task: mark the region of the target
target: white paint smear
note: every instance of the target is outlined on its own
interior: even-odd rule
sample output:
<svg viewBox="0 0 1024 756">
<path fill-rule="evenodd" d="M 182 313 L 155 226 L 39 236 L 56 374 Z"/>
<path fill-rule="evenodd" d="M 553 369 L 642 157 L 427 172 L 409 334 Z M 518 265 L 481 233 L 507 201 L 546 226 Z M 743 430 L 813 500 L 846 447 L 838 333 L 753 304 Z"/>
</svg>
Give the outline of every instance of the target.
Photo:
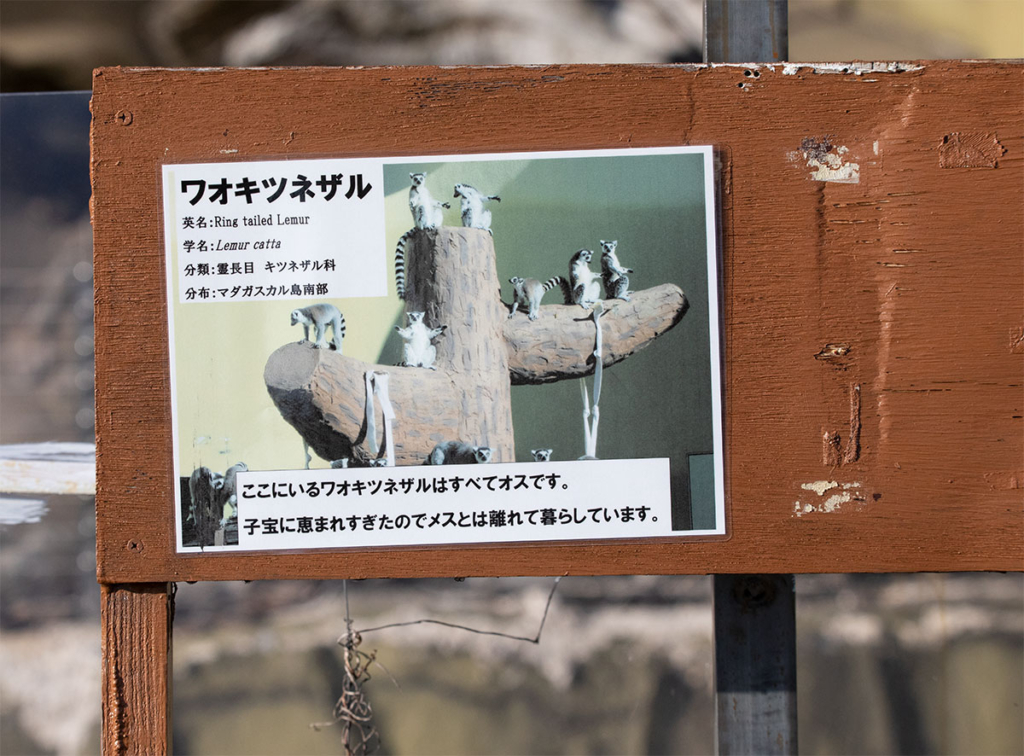
<svg viewBox="0 0 1024 756">
<path fill-rule="evenodd" d="M 808 490 L 813 491 L 820 496 L 824 495 L 825 492 L 840 485 L 834 481 L 819 480 L 814 482 L 801 484 L 801 488 L 804 490 Z"/>
<path fill-rule="evenodd" d="M 794 502 L 794 516 L 801 517 L 805 514 L 817 512 L 832 513 L 839 510 L 841 505 L 860 498 L 848 492 L 852 489 L 857 489 L 861 487 L 861 482 L 850 482 L 841 484 L 836 481 L 820 480 L 801 484 L 801 489 L 815 492 L 820 498 L 833 489 L 841 488 L 842 492 L 834 493 L 817 506 L 812 503 L 802 502 L 798 500 Z"/>
<path fill-rule="evenodd" d="M 840 146 L 829 152 L 818 155 L 803 151 L 796 151 L 789 154 L 790 159 L 797 163 L 802 157 L 811 171 L 810 178 L 819 181 L 842 183 L 859 183 L 859 164 L 846 158 L 849 152 L 848 147 Z"/>
<path fill-rule="evenodd" d="M 783 67 L 783 75 L 796 75 L 805 69 L 815 74 L 843 74 L 860 76 L 866 73 L 896 73 L 913 72 L 923 70 L 923 66 L 897 62 L 853 62 L 851 63 L 818 63 L 814 64 L 786 63 Z"/>
<path fill-rule="evenodd" d="M 832 495 L 822 504 L 818 511 L 825 511 L 823 512 L 831 513 L 839 509 L 840 505 L 848 502 L 852 500 L 851 494 L 847 492 Z"/>
</svg>

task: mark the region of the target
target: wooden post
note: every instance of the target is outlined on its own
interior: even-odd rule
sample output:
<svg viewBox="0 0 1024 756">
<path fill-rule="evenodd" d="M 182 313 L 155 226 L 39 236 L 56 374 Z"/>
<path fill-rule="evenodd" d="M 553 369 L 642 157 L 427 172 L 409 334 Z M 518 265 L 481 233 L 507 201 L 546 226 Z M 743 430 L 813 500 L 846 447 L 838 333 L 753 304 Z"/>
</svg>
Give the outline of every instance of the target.
<svg viewBox="0 0 1024 756">
<path fill-rule="evenodd" d="M 139 583 L 135 584 L 105 584 L 101 586 L 101 612 L 103 668 L 102 691 L 102 751 L 107 756 L 122 754 L 160 756 L 171 752 L 171 652 L 174 599 L 171 583 Z"/>
<path fill-rule="evenodd" d="M 714 575 L 714 624 L 717 745 L 718 754 L 797 754 L 795 606 L 792 575 Z M 704 0 L 704 62 L 778 62 L 788 59 L 788 0 Z"/>
</svg>

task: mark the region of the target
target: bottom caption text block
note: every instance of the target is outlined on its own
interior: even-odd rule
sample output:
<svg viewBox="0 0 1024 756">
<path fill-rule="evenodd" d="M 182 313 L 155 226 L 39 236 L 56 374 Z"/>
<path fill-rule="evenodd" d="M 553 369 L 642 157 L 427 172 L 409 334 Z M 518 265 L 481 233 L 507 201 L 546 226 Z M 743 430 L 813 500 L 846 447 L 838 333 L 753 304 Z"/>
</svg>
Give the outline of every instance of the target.
<svg viewBox="0 0 1024 756">
<path fill-rule="evenodd" d="M 238 550 L 275 550 L 657 537 L 683 534 L 672 529 L 669 459 L 641 459 L 291 471 L 253 471 L 238 474 Z"/>
</svg>

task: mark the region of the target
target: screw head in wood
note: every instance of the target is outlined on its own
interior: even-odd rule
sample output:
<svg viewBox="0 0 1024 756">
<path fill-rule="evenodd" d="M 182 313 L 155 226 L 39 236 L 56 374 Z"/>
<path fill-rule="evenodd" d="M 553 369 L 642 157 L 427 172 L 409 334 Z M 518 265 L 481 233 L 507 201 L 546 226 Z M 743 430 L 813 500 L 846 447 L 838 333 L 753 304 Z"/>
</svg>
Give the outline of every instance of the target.
<svg viewBox="0 0 1024 756">
<path fill-rule="evenodd" d="M 121 126 L 129 126 L 133 121 L 133 112 L 125 110 L 121 110 L 115 115 L 115 119 Z"/>
<path fill-rule="evenodd" d="M 138 553 L 144 550 L 144 546 L 142 542 L 138 540 L 132 539 L 127 542 L 126 547 L 127 550 L 133 552 Z"/>
</svg>

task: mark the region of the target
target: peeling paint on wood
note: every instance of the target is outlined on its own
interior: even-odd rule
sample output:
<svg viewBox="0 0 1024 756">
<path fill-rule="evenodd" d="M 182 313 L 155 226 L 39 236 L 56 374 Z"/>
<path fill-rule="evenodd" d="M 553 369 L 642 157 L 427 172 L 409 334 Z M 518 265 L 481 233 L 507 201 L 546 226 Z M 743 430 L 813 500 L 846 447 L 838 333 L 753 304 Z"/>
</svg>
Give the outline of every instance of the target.
<svg viewBox="0 0 1024 756">
<path fill-rule="evenodd" d="M 903 73 L 918 72 L 924 70 L 924 66 L 912 63 L 902 62 L 858 62 L 843 63 L 784 63 L 782 71 L 783 75 L 796 75 L 806 71 L 816 74 L 838 74 L 860 76 L 864 74 L 895 73 Z"/>
<path fill-rule="evenodd" d="M 798 163 L 802 158 L 811 170 L 810 179 L 842 183 L 860 183 L 860 165 L 847 158 L 849 150 L 846 146 L 834 146 L 827 136 L 822 139 L 807 138 L 803 140 L 799 151 L 791 152 L 790 159 Z"/>
<path fill-rule="evenodd" d="M 836 489 L 842 489 L 832 494 L 820 502 L 796 500 L 793 505 L 793 514 L 797 517 L 813 513 L 825 513 L 830 514 L 840 511 L 841 505 L 854 501 L 861 503 L 866 502 L 865 498 L 859 490 L 863 485 L 859 482 L 849 482 L 841 484 L 835 481 L 821 481 L 802 484 L 801 489 L 814 492 L 821 498 L 827 493 Z"/>
<path fill-rule="evenodd" d="M 861 418 L 861 407 L 860 403 L 861 389 L 860 385 L 853 385 L 850 390 L 850 403 L 849 434 L 847 443 L 842 460 L 843 465 L 855 462 L 859 459 L 860 453 Z"/>
<path fill-rule="evenodd" d="M 1024 326 L 1012 329 L 1010 333 L 1010 352 L 1013 354 L 1024 354 Z"/>
<path fill-rule="evenodd" d="M 939 163 L 942 168 L 997 168 L 999 158 L 1007 151 L 994 135 L 985 133 L 966 133 L 954 132 L 944 136 L 938 149 L 939 155 Z"/>
<path fill-rule="evenodd" d="M 845 446 L 843 446 L 841 433 L 828 430 L 823 431 L 823 447 L 822 456 L 824 466 L 832 468 L 855 462 L 859 459 L 860 453 L 861 419 L 860 397 L 861 389 L 859 384 L 854 384 L 849 387 L 849 409 L 848 432 Z"/>
<path fill-rule="evenodd" d="M 836 481 L 821 480 L 808 483 L 801 484 L 801 489 L 815 492 L 818 496 L 822 496 L 827 491 L 840 486 Z"/>
<path fill-rule="evenodd" d="M 847 355 L 850 351 L 850 346 L 846 344 L 827 344 L 815 355 L 815 359 L 826 361 L 834 361 Z"/>
<path fill-rule="evenodd" d="M 834 468 L 842 465 L 842 453 L 841 438 L 839 433 L 827 430 L 823 432 L 823 444 L 822 457 L 823 465 L 830 468 Z"/>
</svg>

